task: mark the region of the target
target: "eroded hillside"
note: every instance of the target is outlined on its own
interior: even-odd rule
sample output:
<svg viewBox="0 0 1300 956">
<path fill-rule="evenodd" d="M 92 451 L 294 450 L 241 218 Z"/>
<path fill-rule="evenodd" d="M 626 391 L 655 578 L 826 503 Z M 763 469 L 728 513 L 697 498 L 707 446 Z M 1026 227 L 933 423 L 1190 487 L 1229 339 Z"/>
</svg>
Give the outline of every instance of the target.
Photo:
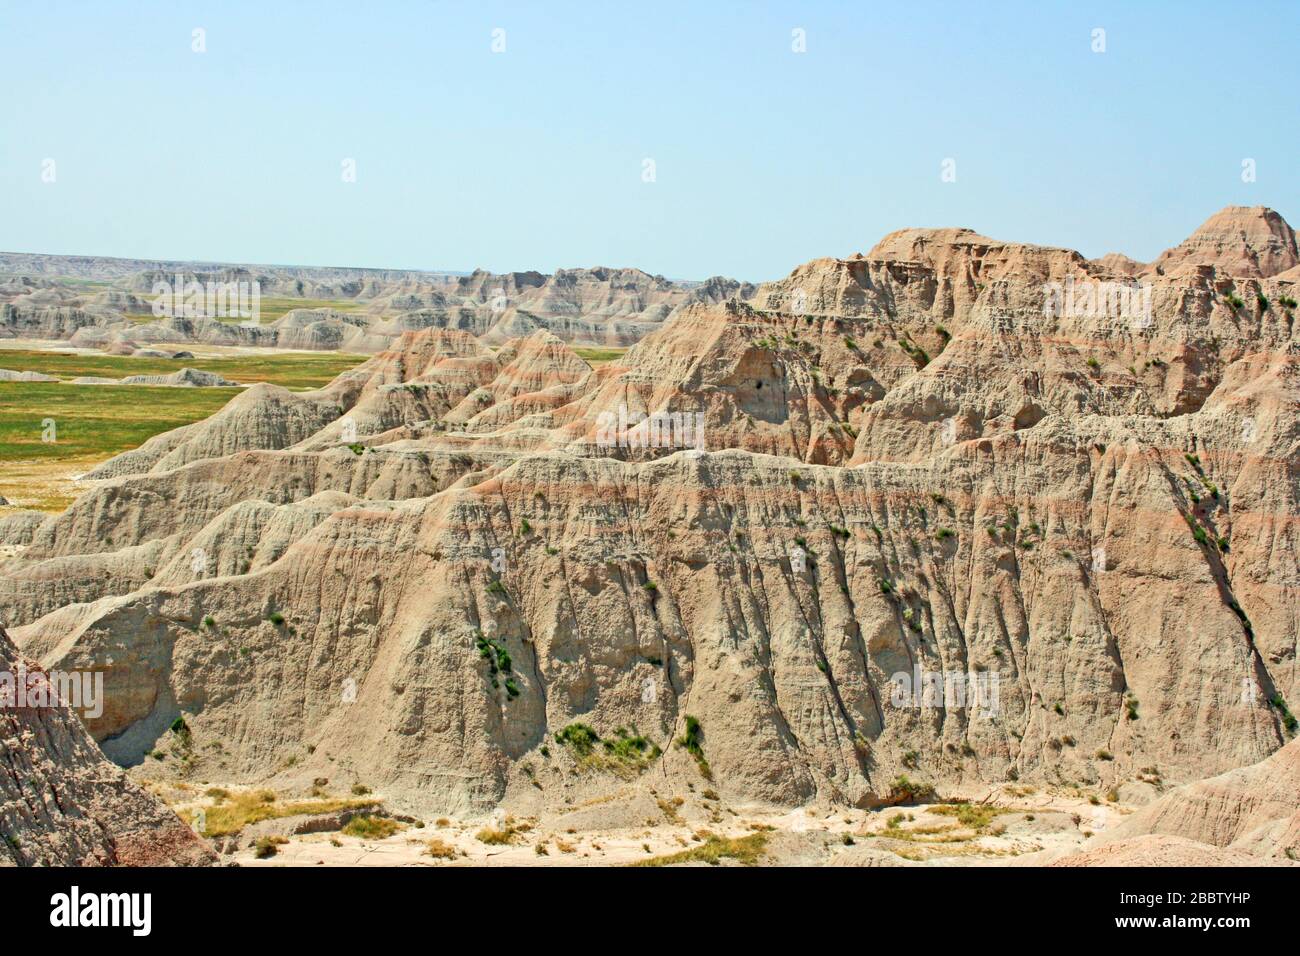
<svg viewBox="0 0 1300 956">
<path fill-rule="evenodd" d="M 463 329 L 421 328 L 316 393 L 255 386 L 209 419 L 160 436 L 99 468 L 81 499 L 37 528 L 0 576 L 0 608 L 24 652 L 50 667 L 104 673 L 107 707 L 87 725 L 110 757 L 135 765 L 182 714 L 195 749 L 174 772 L 250 782 L 351 774 L 414 810 L 452 812 L 569 801 L 627 776 L 695 782 L 706 774 L 727 800 L 783 805 L 820 801 L 867 806 L 899 798 L 900 779 L 922 787 L 1014 779 L 1113 785 L 1154 764 L 1175 783 L 1262 761 L 1290 739 L 1288 702 L 1297 700 L 1298 362 L 1295 235 L 1272 211 L 1228 209 L 1153 265 L 991 240 L 966 230 L 903 230 L 856 258 L 815 260 L 744 300 L 688 305 L 618 360 L 594 369 L 545 328 L 492 347 Z M 980 698 L 898 701 L 900 677 L 959 674 Z M 576 722 L 611 743 L 593 762 L 562 731 Z M 1145 288 L 1138 310 L 1101 307 L 1116 285 Z"/>
</svg>

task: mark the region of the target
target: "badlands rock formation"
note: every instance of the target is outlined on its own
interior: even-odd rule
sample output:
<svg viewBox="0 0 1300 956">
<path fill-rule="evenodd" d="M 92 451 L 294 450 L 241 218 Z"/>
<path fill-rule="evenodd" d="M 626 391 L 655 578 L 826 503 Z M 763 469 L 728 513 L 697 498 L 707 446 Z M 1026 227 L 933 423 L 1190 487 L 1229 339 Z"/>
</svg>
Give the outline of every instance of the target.
<svg viewBox="0 0 1300 956">
<path fill-rule="evenodd" d="M 103 672 L 108 706 L 87 726 L 112 758 L 137 764 L 178 715 L 192 728 L 195 757 L 177 772 L 248 783 L 354 778 L 415 813 L 566 804 L 623 779 L 712 786 L 732 803 L 880 805 L 927 787 L 1014 780 L 1114 786 L 1152 768 L 1174 785 L 1261 762 L 1291 739 L 1300 680 L 1296 665 L 1300 433 L 1294 279 L 1281 274 L 1289 229 L 1268 209 L 1217 215 L 1177 269 L 992 240 L 967 230 L 901 230 L 854 258 L 814 260 L 742 301 L 688 304 L 616 362 L 592 369 L 546 328 L 492 347 L 462 329 L 420 328 L 317 393 L 253 386 L 210 419 L 163 435 L 99 468 L 91 491 L 34 530 L 23 552 L 0 569 L 0 604 L 23 651 L 47 666 Z M 576 722 L 609 743 L 586 752 Z M 1241 242 L 1224 240 L 1224 217 L 1239 225 Z"/>
<path fill-rule="evenodd" d="M 107 761 L 72 711 L 58 703 L 56 696 L 50 706 L 13 706 L 15 700 L 0 708 L 0 750 L 5 756 L 0 781 L 0 866 L 138 865 L 143 866 L 208 864 L 216 859 L 211 850 L 162 803 L 130 781 L 122 770 Z M 10 674 L 19 673 L 21 657 L 4 630 L 0 627 L 0 670 Z M 38 694 L 37 685 L 49 684 L 34 663 L 25 663 L 32 671 L 31 693 Z"/>
<path fill-rule="evenodd" d="M 58 378 L 30 371 L 18 371 L 6 369 L 0 369 L 0 382 L 58 382 Z"/>
<path fill-rule="evenodd" d="M 1262 762 L 1181 787 L 1140 810 L 1108 834 L 1105 842 L 1122 841 L 1140 833 L 1182 838 L 1208 845 L 1242 850 L 1258 857 L 1300 860 L 1300 741 L 1294 740 Z"/>
<path fill-rule="evenodd" d="M 1065 857 L 1052 865 L 1065 866 L 1106 865 L 1259 865 L 1300 861 L 1300 741 L 1294 740 L 1262 762 L 1178 788 L 1133 814 L 1086 852 Z"/>
<path fill-rule="evenodd" d="M 1194 234 L 1178 246 L 1163 253 L 1154 264 L 1156 269 L 1165 273 L 1191 270 L 1208 265 L 1224 271 L 1228 274 L 1259 279 L 1279 275 L 1295 268 L 1300 262 L 1295 235 L 1288 223 L 1273 210 L 1241 207 L 1228 207 L 1208 219 Z"/>
<path fill-rule="evenodd" d="M 628 346 L 659 326 L 678 308 L 697 303 L 712 304 L 754 292 L 753 286 L 716 276 L 701 283 L 674 282 L 633 269 L 563 269 L 551 276 L 532 271 L 497 275 L 481 270 L 465 276 L 429 272 L 288 267 L 252 267 L 12 254 L 0 254 L 0 271 L 17 274 L 0 283 L 0 337 L 67 339 L 79 346 L 128 353 L 141 343 L 197 342 L 210 345 L 326 349 L 373 353 L 387 348 L 403 332 L 435 327 L 465 330 L 496 344 L 543 328 L 570 342 L 610 346 Z M 261 297 L 335 300 L 347 309 L 307 307 L 291 310 L 271 323 L 176 316 L 154 318 L 153 307 L 159 282 L 180 289 L 190 282 L 257 285 Z M 113 282 L 112 288 L 88 292 L 83 281 Z"/>
<path fill-rule="evenodd" d="M 172 373 L 147 375 L 131 375 L 119 379 L 90 376 L 78 377 L 71 380 L 71 384 L 136 385 L 163 387 L 236 387 L 238 383 L 229 381 L 219 374 L 185 367 Z"/>
</svg>

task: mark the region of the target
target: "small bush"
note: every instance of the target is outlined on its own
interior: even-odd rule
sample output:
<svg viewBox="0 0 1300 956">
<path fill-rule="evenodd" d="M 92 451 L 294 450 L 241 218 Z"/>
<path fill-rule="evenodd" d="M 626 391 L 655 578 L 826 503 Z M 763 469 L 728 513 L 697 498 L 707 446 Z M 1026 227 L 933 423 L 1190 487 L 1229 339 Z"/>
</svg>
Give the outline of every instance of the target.
<svg viewBox="0 0 1300 956">
<path fill-rule="evenodd" d="M 268 619 L 274 626 L 279 627 L 283 625 L 285 620 L 282 614 L 278 612 L 273 612 L 269 615 Z"/>
<path fill-rule="evenodd" d="M 678 853 L 643 860 L 631 865 L 653 867 L 695 862 L 701 862 L 717 866 L 723 858 L 732 859 L 745 866 L 756 866 L 766 849 L 767 833 L 759 832 L 743 837 L 732 838 L 720 837 L 710 833 L 700 845 Z"/>
<path fill-rule="evenodd" d="M 637 764 L 647 757 L 658 756 L 658 748 L 642 735 L 638 733 L 630 733 L 624 728 L 620 727 L 615 730 L 615 738 L 601 741 L 602 746 L 608 755 L 614 759 Z"/>
<path fill-rule="evenodd" d="M 508 845 L 513 842 L 517 834 L 511 818 L 507 818 L 502 828 L 498 829 L 494 827 L 485 827 L 475 834 L 475 838 L 486 845 Z"/>
<path fill-rule="evenodd" d="M 935 793 L 933 785 L 910 780 L 906 775 L 900 775 L 891 784 L 887 799 L 889 803 L 894 804 L 923 802 L 934 797 Z"/>
<path fill-rule="evenodd" d="M 710 768 L 702 748 L 702 727 L 698 719 L 691 715 L 686 715 L 685 720 L 686 724 L 685 733 L 676 741 L 677 745 L 683 748 L 694 757 L 702 775 L 707 779 L 711 780 L 712 776 Z"/>
<path fill-rule="evenodd" d="M 434 838 L 427 841 L 424 853 L 436 859 L 454 859 L 457 855 L 457 851 L 453 846 L 438 838 Z"/>
<path fill-rule="evenodd" d="M 342 831 L 345 835 L 364 839 L 381 840 L 393 835 L 402 829 L 402 824 L 388 818 L 358 815 L 353 817 L 344 827 Z"/>
<path fill-rule="evenodd" d="M 270 836 L 260 838 L 256 841 L 254 849 L 254 856 L 258 859 L 266 859 L 275 856 L 278 852 L 278 846 L 286 844 L 288 842 L 286 838 L 282 837 L 271 837 Z"/>
<path fill-rule="evenodd" d="M 578 722 L 573 722 L 554 734 L 556 742 L 571 747 L 576 754 L 583 756 L 590 754 L 595 744 L 600 743 L 600 737 L 593 728 L 586 724 Z"/>
<path fill-rule="evenodd" d="M 1287 731 L 1291 732 L 1295 732 L 1300 724 L 1290 710 L 1280 692 L 1276 692 L 1269 699 L 1269 704 L 1280 712 L 1283 724 Z"/>
<path fill-rule="evenodd" d="M 930 812 L 942 816 L 956 817 L 961 825 L 979 832 L 985 831 L 997 816 L 1011 812 L 1009 809 L 985 804 L 974 805 L 966 803 L 944 805 L 930 808 Z"/>
</svg>

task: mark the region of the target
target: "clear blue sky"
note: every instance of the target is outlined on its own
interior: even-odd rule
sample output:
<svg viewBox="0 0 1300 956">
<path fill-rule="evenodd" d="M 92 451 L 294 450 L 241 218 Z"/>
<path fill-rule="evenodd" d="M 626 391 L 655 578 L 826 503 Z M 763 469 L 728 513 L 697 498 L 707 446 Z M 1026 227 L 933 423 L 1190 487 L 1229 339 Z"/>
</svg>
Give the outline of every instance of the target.
<svg viewBox="0 0 1300 956">
<path fill-rule="evenodd" d="M 968 226 L 992 236 L 1151 259 L 1225 204 L 1269 205 L 1300 226 L 1300 4 L 1293 2 L 994 3 L 564 2 L 82 2 L 6 0 L 0 11 L 0 250 L 49 253 L 462 270 L 631 265 L 680 279 L 722 274 L 755 280 L 779 277 L 809 258 L 866 251 L 886 232 L 907 226 Z M 357 182 L 342 183 L 342 159 L 356 159 Z M 940 182 L 943 159 L 956 160 L 956 183 Z M 1257 182 L 1242 183 L 1242 159 L 1256 160 Z M 790 50 L 795 27 L 806 30 L 807 53 Z M 1090 50 L 1095 27 L 1106 29 L 1106 53 Z M 206 29 L 206 53 L 191 52 L 195 27 Z M 491 52 L 493 28 L 505 29 L 506 52 Z M 657 182 L 641 181 L 645 158 L 655 161 Z M 41 182 L 45 159 L 55 159 L 55 183 Z"/>
</svg>

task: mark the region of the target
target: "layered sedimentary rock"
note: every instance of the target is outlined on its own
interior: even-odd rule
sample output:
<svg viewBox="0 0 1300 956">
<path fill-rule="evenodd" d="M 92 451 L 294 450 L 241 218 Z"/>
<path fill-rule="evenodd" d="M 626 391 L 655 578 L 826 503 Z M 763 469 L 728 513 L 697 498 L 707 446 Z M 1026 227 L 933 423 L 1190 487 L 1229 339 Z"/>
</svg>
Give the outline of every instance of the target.
<svg viewBox="0 0 1300 956">
<path fill-rule="evenodd" d="M 1300 862 L 1300 741 L 1294 740 L 1262 762 L 1179 787 L 1130 816 L 1085 852 L 1062 857 L 1054 866 L 1168 865 L 1173 866 L 1214 865 L 1294 865 Z"/>
<path fill-rule="evenodd" d="M 1187 240 L 1162 254 L 1152 265 L 1156 270 L 1168 273 L 1191 270 L 1208 265 L 1225 274 L 1259 279 L 1277 276 L 1300 264 L 1295 233 L 1287 222 L 1275 211 L 1259 207 L 1227 207 L 1202 224 Z"/>
<path fill-rule="evenodd" d="M 67 339 L 80 346 L 119 350 L 129 344 L 190 342 L 226 346 L 252 346 L 375 353 L 384 350 L 403 332 L 435 327 L 466 331 L 497 344 L 544 329 L 569 342 L 615 346 L 631 345 L 663 323 L 677 308 L 696 303 L 715 303 L 754 291 L 751 285 L 716 276 L 703 282 L 675 282 L 634 269 L 570 269 L 547 275 L 536 272 L 497 274 L 479 270 L 469 275 L 409 271 L 284 267 L 250 267 L 47 256 L 1 253 L 0 268 L 21 274 L 0 284 L 0 337 Z M 159 289 L 188 289 L 190 284 L 239 287 L 250 292 L 241 316 L 191 315 L 180 309 L 159 317 L 153 310 Z M 261 297 L 333 300 L 341 307 L 293 309 L 271 323 L 246 315 L 254 286 Z M 116 287 L 88 292 L 81 283 L 88 279 L 113 282 Z M 54 274 L 76 279 L 72 283 L 45 277 Z M 179 290 L 180 306 L 190 302 Z"/>
<path fill-rule="evenodd" d="M 1231 272 L 1242 256 L 1167 272 L 986 238 L 967 230 L 903 230 L 856 258 L 815 260 L 743 301 L 687 305 L 620 359 L 593 370 L 546 329 L 490 347 L 465 330 L 421 328 L 317 393 L 254 387 L 210 419 L 167 434 L 100 467 L 103 482 L 39 528 L 0 577 L 0 600 L 25 651 L 48 665 L 103 670 L 109 705 L 88 727 L 116 760 L 135 762 L 183 714 L 212 774 L 244 781 L 309 779 L 341 767 L 409 808 L 444 811 L 573 798 L 608 772 L 552 773 L 569 751 L 553 735 L 576 721 L 606 737 L 638 733 L 664 752 L 645 761 L 653 778 L 695 782 L 705 770 L 726 798 L 789 805 L 813 800 L 868 805 L 900 798 L 900 779 L 938 787 L 1013 779 L 1113 785 L 1155 765 L 1174 784 L 1263 761 L 1289 739 L 1287 702 L 1297 700 L 1297 526 L 1300 450 L 1293 281 Z M 1248 229 L 1249 262 L 1271 261 Z"/>
<path fill-rule="evenodd" d="M 170 809 L 128 779 L 125 773 L 106 759 L 82 725 L 34 663 L 25 663 L 4 630 L 0 627 L 0 673 L 26 678 L 19 689 L 7 683 L 9 696 L 0 707 L 0 821 L 0 866 L 141 865 L 201 865 L 215 861 L 215 855 Z"/>
<path fill-rule="evenodd" d="M 1216 847 L 1238 849 L 1260 858 L 1300 860 L 1300 741 L 1293 741 L 1260 763 L 1182 786 L 1153 803 L 1143 807 L 1107 835 L 1105 842 L 1126 840 L 1145 833 L 1186 839 Z"/>
<path fill-rule="evenodd" d="M 89 376 L 78 377 L 71 380 L 71 384 L 135 385 L 162 387 L 235 387 L 238 383 L 227 380 L 219 374 L 185 367 L 169 374 L 137 375 L 126 376 L 120 379 Z"/>
</svg>

